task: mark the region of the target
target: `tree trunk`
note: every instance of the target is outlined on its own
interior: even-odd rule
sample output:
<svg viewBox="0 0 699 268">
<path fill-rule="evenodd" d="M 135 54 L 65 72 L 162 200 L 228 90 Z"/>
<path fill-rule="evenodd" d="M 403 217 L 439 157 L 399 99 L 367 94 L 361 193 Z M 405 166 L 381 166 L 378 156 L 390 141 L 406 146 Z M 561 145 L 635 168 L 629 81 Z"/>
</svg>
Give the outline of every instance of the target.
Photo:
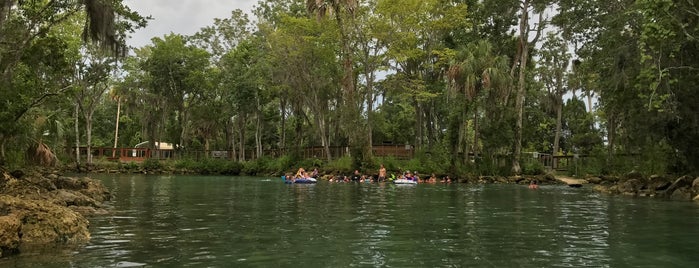
<svg viewBox="0 0 699 268">
<path fill-rule="evenodd" d="M 76 103 L 75 106 L 74 116 L 75 130 L 75 139 L 76 145 L 75 143 L 76 152 L 75 150 L 76 156 L 76 168 L 79 173 L 80 171 L 80 152 L 79 131 L 79 104 Z"/>
<path fill-rule="evenodd" d="M 112 150 L 112 156 L 113 158 L 116 157 L 116 149 L 118 145 L 118 141 L 119 125 L 120 119 L 121 101 L 121 97 L 117 97 L 117 102 L 118 102 L 116 118 L 115 122 L 115 131 L 114 146 L 114 150 Z"/>
<path fill-rule="evenodd" d="M 474 156 L 474 161 L 477 157 L 479 152 L 478 139 L 479 141 L 479 122 L 478 107 L 476 104 L 474 107 L 474 135 L 472 144 Z"/>
<path fill-rule="evenodd" d="M 280 141 L 279 148 L 283 151 L 286 147 L 286 101 L 284 97 L 281 97 L 280 100 L 281 121 L 280 137 Z"/>
<path fill-rule="evenodd" d="M 262 137 L 262 116 L 263 116 L 261 111 L 257 110 L 256 131 L 255 135 L 256 145 L 256 158 L 258 158 L 262 157 L 263 152 Z M 259 108 L 261 104 L 259 102 L 259 98 L 258 100 L 258 106 Z"/>
<path fill-rule="evenodd" d="M 235 142 L 235 138 L 234 123 L 232 118 L 228 118 L 226 122 L 225 128 L 226 142 L 227 148 L 230 152 L 229 158 L 235 160 L 237 160 L 237 152 Z"/>
<path fill-rule="evenodd" d="M 372 118 L 374 99 L 373 84 L 374 76 L 373 72 L 370 71 L 368 66 L 365 66 L 365 75 L 367 79 L 367 117 L 366 121 L 367 127 L 366 126 L 367 132 L 367 145 L 371 148 L 373 145 L 373 137 Z M 373 153 L 370 148 L 367 153 L 368 153 L 368 157 L 372 157 Z"/>
<path fill-rule="evenodd" d="M 616 115 L 612 113 L 610 113 L 608 117 L 607 128 L 608 135 L 607 140 L 608 138 L 607 157 L 607 165 L 609 165 L 613 163 L 614 153 L 615 139 L 616 133 Z"/>
<path fill-rule="evenodd" d="M 519 62 L 519 76 L 515 107 L 517 114 L 515 129 L 515 136 L 512 165 L 512 172 L 515 174 L 521 174 L 521 169 L 520 162 L 521 158 L 522 144 L 523 120 L 525 98 L 526 92 L 526 70 L 530 45 L 529 38 L 529 23 L 528 19 L 529 13 L 529 0 L 524 0 L 522 4 L 519 28 L 520 33 L 518 42 L 521 50 Z M 539 38 L 544 25 L 543 20 L 543 15 L 539 14 L 539 21 L 536 36 L 532 42 L 534 45 Z"/>
<path fill-rule="evenodd" d="M 562 127 L 562 108 L 563 104 L 562 101 L 562 97 L 560 94 L 558 97 L 557 95 L 556 114 L 556 128 L 553 149 L 552 156 L 558 155 L 557 154 L 559 150 L 559 146 Z M 556 168 L 557 167 L 557 163 L 554 157 L 554 161 L 552 164 L 552 168 Z"/>
<path fill-rule="evenodd" d="M 87 155 L 86 153 L 87 158 L 86 163 L 89 166 L 93 164 L 92 158 L 92 154 L 91 149 L 92 149 L 91 145 L 92 123 L 92 118 L 93 114 L 92 112 L 88 112 L 85 117 L 86 123 L 85 127 L 86 129 Z"/>
<path fill-rule="evenodd" d="M 238 126 L 238 130 L 239 138 L 238 136 L 239 146 L 239 157 L 240 157 L 239 161 L 246 161 L 245 142 L 245 121 L 246 121 L 244 116 L 240 116 L 239 119 Z"/>
</svg>

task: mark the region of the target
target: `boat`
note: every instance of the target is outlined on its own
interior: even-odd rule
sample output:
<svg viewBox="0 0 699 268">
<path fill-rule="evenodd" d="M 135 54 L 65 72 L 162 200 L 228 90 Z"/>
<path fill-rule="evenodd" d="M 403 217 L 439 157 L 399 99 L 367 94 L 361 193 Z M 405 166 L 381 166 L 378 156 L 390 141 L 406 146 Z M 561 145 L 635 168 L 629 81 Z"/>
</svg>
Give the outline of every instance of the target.
<svg viewBox="0 0 699 268">
<path fill-rule="evenodd" d="M 394 184 L 412 185 L 416 185 L 417 183 L 417 181 L 405 179 L 396 179 L 395 181 L 394 179 Z"/>
</svg>

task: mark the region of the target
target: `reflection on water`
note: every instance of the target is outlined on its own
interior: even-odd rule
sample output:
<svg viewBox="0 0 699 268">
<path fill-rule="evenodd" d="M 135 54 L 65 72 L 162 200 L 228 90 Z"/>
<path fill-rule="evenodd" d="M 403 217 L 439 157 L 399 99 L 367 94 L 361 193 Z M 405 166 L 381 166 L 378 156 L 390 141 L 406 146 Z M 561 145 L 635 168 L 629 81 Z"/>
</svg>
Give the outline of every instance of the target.
<svg viewBox="0 0 699 268">
<path fill-rule="evenodd" d="M 117 196 L 110 205 L 114 215 L 91 219 L 92 240 L 88 245 L 64 249 L 28 249 L 21 255 L 0 260 L 1 267 L 151 267 L 310 266 L 333 267 L 363 266 L 423 267 L 464 266 L 507 267 L 691 267 L 699 263 L 699 255 L 695 252 L 699 245 L 699 205 L 689 203 L 601 196 L 585 188 L 577 189 L 559 186 L 542 186 L 537 191 L 515 185 L 431 185 L 404 186 L 367 184 L 347 184 L 287 185 L 278 180 L 240 177 L 131 176 L 103 176 L 103 181 Z"/>
</svg>

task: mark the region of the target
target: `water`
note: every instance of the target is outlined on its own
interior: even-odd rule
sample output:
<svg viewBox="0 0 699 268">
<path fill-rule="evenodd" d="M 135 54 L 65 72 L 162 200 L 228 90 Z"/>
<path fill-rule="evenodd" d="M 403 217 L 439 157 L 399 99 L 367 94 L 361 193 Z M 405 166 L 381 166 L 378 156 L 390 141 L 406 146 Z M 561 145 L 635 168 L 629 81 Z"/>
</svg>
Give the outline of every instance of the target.
<svg viewBox="0 0 699 268">
<path fill-rule="evenodd" d="M 22 254 L 0 260 L 0 267 L 344 267 L 673 267 L 697 267 L 699 263 L 699 204 L 688 202 L 671 202 L 600 195 L 587 188 L 577 189 L 561 186 L 542 186 L 536 191 L 517 185 L 428 185 L 406 186 L 363 184 L 286 185 L 276 178 L 104 175 L 101 179 L 117 196 L 109 205 L 114 214 L 91 219 L 92 239 L 89 244 L 70 248 L 27 249 Z"/>
</svg>

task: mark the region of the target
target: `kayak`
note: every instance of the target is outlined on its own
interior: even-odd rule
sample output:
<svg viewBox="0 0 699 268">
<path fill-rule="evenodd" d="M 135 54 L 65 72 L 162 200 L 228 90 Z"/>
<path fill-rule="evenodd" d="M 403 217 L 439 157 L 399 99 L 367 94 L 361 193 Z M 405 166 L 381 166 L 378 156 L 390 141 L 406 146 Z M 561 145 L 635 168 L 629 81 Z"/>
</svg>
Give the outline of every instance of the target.
<svg viewBox="0 0 699 268">
<path fill-rule="evenodd" d="M 404 179 L 396 179 L 395 181 L 394 179 L 394 184 L 401 184 L 412 185 L 416 185 L 417 183 L 416 181 Z"/>
</svg>

